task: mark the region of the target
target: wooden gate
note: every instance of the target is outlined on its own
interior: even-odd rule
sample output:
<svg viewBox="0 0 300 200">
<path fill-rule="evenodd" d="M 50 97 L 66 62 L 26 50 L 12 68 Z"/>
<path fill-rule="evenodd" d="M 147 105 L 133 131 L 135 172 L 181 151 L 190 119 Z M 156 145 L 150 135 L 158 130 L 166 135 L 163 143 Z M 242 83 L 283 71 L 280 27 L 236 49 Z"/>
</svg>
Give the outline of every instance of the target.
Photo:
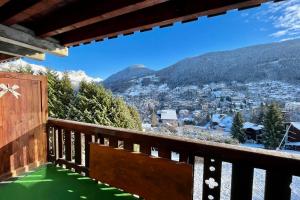
<svg viewBox="0 0 300 200">
<path fill-rule="evenodd" d="M 0 180 L 4 179 L 22 172 L 46 162 L 47 149 L 46 140 L 46 132 L 45 127 L 47 120 L 48 113 L 47 96 L 47 79 L 43 76 L 38 76 L 15 73 L 0 72 L 0 164 Z"/>
</svg>

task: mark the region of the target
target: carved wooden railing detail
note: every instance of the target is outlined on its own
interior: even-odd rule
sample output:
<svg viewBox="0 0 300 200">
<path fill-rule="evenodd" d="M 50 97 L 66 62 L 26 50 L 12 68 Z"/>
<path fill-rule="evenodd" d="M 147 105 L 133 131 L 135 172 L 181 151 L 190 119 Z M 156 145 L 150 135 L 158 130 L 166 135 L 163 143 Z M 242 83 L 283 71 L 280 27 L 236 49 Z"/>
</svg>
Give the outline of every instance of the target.
<svg viewBox="0 0 300 200">
<path fill-rule="evenodd" d="M 106 145 L 115 148 L 120 147 L 132 152 L 137 149 L 133 146 L 139 145 L 139 152 L 151 156 L 151 148 L 157 148 L 159 157 L 171 160 L 172 152 L 177 152 L 179 155 L 179 161 L 173 161 L 186 163 L 194 165 L 195 156 L 204 158 L 202 200 L 220 200 L 222 163 L 227 162 L 232 164 L 231 191 L 231 200 L 252 200 L 253 176 L 255 168 L 266 170 L 265 191 L 264 196 L 265 200 L 277 199 L 288 200 L 291 196 L 291 186 L 292 176 L 300 176 L 300 156 L 279 152 L 260 149 L 254 149 L 232 145 L 187 139 L 176 137 L 165 136 L 137 131 L 102 126 L 65 120 L 53 119 L 49 119 L 48 122 L 48 159 L 59 165 L 64 165 L 68 168 L 72 168 L 79 172 L 84 172 L 87 176 L 89 173 L 89 164 L 90 154 L 89 147 L 91 142 Z M 83 144 L 84 148 L 80 148 Z"/>
</svg>

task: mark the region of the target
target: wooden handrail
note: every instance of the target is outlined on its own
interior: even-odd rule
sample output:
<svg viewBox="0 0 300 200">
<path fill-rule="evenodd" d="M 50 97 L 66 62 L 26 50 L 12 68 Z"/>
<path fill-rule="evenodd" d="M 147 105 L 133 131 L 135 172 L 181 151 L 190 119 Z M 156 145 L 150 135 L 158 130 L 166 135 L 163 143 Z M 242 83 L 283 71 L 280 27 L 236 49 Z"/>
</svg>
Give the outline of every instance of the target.
<svg viewBox="0 0 300 200">
<path fill-rule="evenodd" d="M 233 200 L 243 199 L 244 200 L 251 199 L 254 168 L 259 168 L 267 170 L 266 180 L 265 199 L 268 200 L 278 196 L 288 200 L 291 192 L 289 187 L 292 175 L 300 176 L 300 156 L 272 150 L 258 149 L 234 145 L 203 141 L 174 136 L 168 136 L 126 129 L 103 126 L 92 124 L 67 120 L 49 118 L 48 123 L 48 127 L 58 134 L 64 133 L 64 137 L 69 140 L 65 143 L 65 147 L 70 148 L 70 133 L 74 134 L 75 143 L 81 144 L 78 140 L 81 136 L 85 137 L 85 165 L 83 169 L 88 172 L 89 150 L 89 142 L 92 142 L 92 138 L 99 139 L 100 143 L 104 144 L 104 137 L 109 141 L 109 146 L 114 148 L 118 146 L 118 141 L 122 141 L 125 149 L 133 151 L 132 144 L 140 144 L 141 153 L 151 154 L 151 147 L 157 148 L 159 156 L 167 159 L 171 159 L 171 152 L 176 152 L 180 154 L 181 161 L 194 165 L 194 156 L 204 157 L 204 179 L 213 178 L 220 184 L 221 168 L 222 161 L 232 163 L 233 166 L 231 195 Z M 212 194 L 215 200 L 220 198 L 220 187 L 211 189 L 204 182 L 203 187 L 203 199 L 209 199 L 207 195 Z M 77 162 L 72 162 L 70 150 L 67 150 L 64 158 L 55 157 L 59 164 L 65 164 L 72 163 L 71 168 L 78 165 L 77 169 L 81 170 Z M 75 145 L 75 152 L 82 152 Z M 209 169 L 214 166 L 215 172 Z M 242 186 L 246 183 L 245 187 Z"/>
</svg>

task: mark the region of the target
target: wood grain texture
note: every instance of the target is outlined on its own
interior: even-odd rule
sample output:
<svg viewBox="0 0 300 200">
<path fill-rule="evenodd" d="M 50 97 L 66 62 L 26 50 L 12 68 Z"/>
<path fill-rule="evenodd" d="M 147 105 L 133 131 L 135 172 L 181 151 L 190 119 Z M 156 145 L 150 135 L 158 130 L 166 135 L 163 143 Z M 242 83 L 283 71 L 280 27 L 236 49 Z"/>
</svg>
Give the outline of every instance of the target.
<svg viewBox="0 0 300 200">
<path fill-rule="evenodd" d="M 10 86 L 15 84 L 19 86 L 17 90 L 21 95 L 18 99 L 10 93 L 7 93 L 0 98 L 0 159 L 1 163 L 0 168 L 0 175 L 7 174 L 15 175 L 19 169 L 26 168 L 33 163 L 40 164 L 47 161 L 47 139 L 46 135 L 47 107 L 48 106 L 42 103 L 48 98 L 44 96 L 47 86 L 46 88 L 47 83 L 46 78 L 39 76 L 25 75 L 13 73 L 0 72 L 0 82 Z"/>
<path fill-rule="evenodd" d="M 131 193 L 139 195 L 148 200 L 174 199 L 179 200 L 191 200 L 192 198 L 193 175 L 192 166 L 187 164 L 171 161 L 166 159 L 150 157 L 144 154 L 134 153 L 121 149 L 117 149 L 97 144 L 90 144 L 90 177 L 100 181 L 125 190 Z"/>
<path fill-rule="evenodd" d="M 141 152 L 149 153 L 149 146 L 160 148 L 160 147 L 169 149 L 175 152 L 188 152 L 200 157 L 216 157 L 223 162 L 228 162 L 232 163 L 239 162 L 245 162 L 249 163 L 256 168 L 285 170 L 285 172 L 298 176 L 300 176 L 300 156 L 295 154 L 290 154 L 282 152 L 262 149 L 258 149 L 243 147 L 235 145 L 224 144 L 206 141 L 195 140 L 191 139 L 173 136 L 168 136 L 142 132 L 133 130 L 118 128 L 104 126 L 86 123 L 67 120 L 54 119 L 50 118 L 48 121 L 49 125 L 56 126 L 81 132 L 85 135 L 89 135 L 98 134 L 104 137 L 115 137 L 121 140 L 131 140 L 133 144 L 141 144 Z"/>
</svg>

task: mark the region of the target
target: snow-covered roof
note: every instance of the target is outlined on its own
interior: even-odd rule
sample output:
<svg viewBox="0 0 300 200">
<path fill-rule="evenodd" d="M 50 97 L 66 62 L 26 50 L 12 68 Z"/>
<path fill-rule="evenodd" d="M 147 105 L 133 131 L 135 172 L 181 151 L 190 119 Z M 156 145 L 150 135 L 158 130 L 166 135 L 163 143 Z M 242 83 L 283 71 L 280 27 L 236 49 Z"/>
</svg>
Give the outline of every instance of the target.
<svg viewBox="0 0 300 200">
<path fill-rule="evenodd" d="M 291 146 L 300 146 L 300 142 L 288 142 L 284 145 Z"/>
<path fill-rule="evenodd" d="M 220 121 L 226 116 L 223 114 L 213 114 L 212 117 L 212 122 L 218 123 L 222 122 Z"/>
<path fill-rule="evenodd" d="M 245 122 L 243 125 L 243 129 L 247 129 L 260 130 L 264 128 L 264 126 L 263 125 L 259 125 L 249 122 Z"/>
<path fill-rule="evenodd" d="M 300 130 L 300 122 L 291 122 L 292 126 L 299 130 Z"/>
<path fill-rule="evenodd" d="M 225 131 L 230 131 L 232 124 L 233 118 L 230 116 L 228 116 L 224 114 L 213 114 L 212 118 L 212 122 L 217 123 L 220 127 L 224 128 Z"/>
<path fill-rule="evenodd" d="M 177 115 L 175 110 L 162 110 L 160 111 L 161 117 L 161 119 L 164 120 L 177 120 Z"/>
</svg>

